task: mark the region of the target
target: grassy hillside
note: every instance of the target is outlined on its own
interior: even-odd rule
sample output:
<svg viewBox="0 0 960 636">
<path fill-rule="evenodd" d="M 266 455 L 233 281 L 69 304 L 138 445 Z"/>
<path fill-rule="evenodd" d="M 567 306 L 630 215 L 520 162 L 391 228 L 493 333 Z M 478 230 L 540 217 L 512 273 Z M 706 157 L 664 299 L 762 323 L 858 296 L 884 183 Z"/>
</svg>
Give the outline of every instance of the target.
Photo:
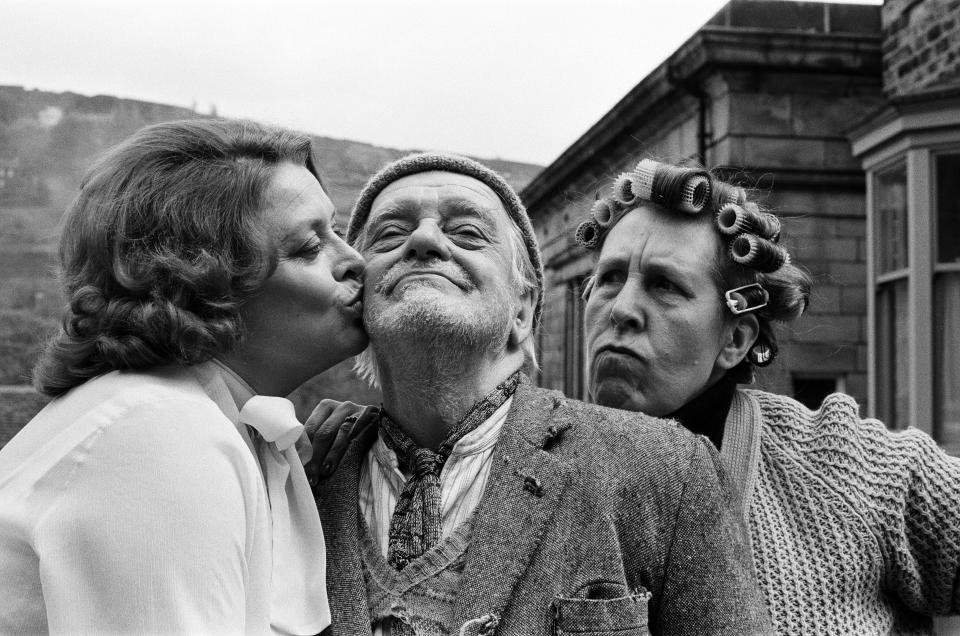
<svg viewBox="0 0 960 636">
<path fill-rule="evenodd" d="M 84 171 L 98 155 L 147 123 L 202 116 L 188 109 L 106 96 L 86 96 L 73 93 L 53 93 L 0 85 L 0 446 L 41 407 L 45 400 L 21 387 L 29 382 L 29 374 L 43 341 L 56 329 L 62 301 L 55 279 L 57 228 L 61 214 L 75 194 Z M 330 195 L 344 221 L 365 180 L 382 165 L 409 152 L 346 140 L 313 136 L 319 167 Z M 317 377 L 292 396 L 304 416 L 319 396 L 375 403 L 380 398 L 354 377 L 347 362 Z M 537 174 L 539 166 L 499 160 L 484 160 L 519 190 Z"/>
</svg>

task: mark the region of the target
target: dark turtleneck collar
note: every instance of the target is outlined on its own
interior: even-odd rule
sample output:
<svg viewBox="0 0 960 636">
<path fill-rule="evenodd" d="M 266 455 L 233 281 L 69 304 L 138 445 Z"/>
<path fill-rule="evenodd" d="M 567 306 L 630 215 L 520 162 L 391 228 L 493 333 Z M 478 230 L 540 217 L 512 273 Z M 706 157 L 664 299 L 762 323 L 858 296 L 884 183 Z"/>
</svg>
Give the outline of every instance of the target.
<svg viewBox="0 0 960 636">
<path fill-rule="evenodd" d="M 736 389 L 737 383 L 728 373 L 682 407 L 667 416 L 676 419 L 686 428 L 695 433 L 707 436 L 719 451 L 723 437 L 726 418 L 730 409 Z"/>
</svg>

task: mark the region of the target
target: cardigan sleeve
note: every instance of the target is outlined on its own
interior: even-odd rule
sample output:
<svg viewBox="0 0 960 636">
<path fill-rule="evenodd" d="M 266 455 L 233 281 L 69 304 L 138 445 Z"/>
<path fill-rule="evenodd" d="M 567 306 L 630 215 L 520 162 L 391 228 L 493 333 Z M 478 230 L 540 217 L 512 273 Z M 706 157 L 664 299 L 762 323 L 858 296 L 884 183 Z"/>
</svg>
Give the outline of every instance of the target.
<svg viewBox="0 0 960 636">
<path fill-rule="evenodd" d="M 790 403 L 767 415 L 779 417 L 782 424 L 810 417 L 813 428 L 798 426 L 797 432 L 808 431 L 803 447 L 813 465 L 818 467 L 826 481 L 851 500 L 874 530 L 883 558 L 883 586 L 913 611 L 925 615 L 960 614 L 960 459 L 945 454 L 930 436 L 915 428 L 892 432 L 876 419 L 859 419 L 857 402 L 842 393 L 826 397 L 819 411 L 804 414 Z"/>
<path fill-rule="evenodd" d="M 169 399 L 139 404 L 113 414 L 70 460 L 74 462 L 51 505 L 35 528 L 34 542 L 50 633 L 238 633 L 269 630 L 268 625 L 248 625 L 250 601 L 246 595 L 259 592 L 250 574 L 269 570 L 269 531 L 265 494 L 258 480 L 256 461 L 230 422 L 212 403 L 187 399 Z"/>
<path fill-rule="evenodd" d="M 869 503 L 878 522 L 886 564 L 886 582 L 913 611 L 931 615 L 960 614 L 960 459 L 945 454 L 927 434 L 915 429 L 905 431 L 890 433 L 867 441 L 874 449 L 870 455 L 878 464 L 888 464 L 891 458 L 897 458 L 891 484 L 878 483 L 879 488 L 868 489 Z"/>
<path fill-rule="evenodd" d="M 695 634 L 727 634 L 748 635 L 773 633 L 768 614 L 760 595 L 743 524 L 716 450 L 701 436 L 692 441 L 685 482 L 679 502 L 673 536 L 666 558 L 662 599 L 658 616 L 654 618 L 656 633 L 689 636 Z"/>
</svg>

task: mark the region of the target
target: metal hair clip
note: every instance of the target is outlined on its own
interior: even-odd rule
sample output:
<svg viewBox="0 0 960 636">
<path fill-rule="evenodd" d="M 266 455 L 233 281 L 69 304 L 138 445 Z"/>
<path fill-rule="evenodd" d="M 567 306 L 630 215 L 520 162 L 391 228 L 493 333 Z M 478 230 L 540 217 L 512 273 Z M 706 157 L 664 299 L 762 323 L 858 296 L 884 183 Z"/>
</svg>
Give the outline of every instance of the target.
<svg viewBox="0 0 960 636">
<path fill-rule="evenodd" d="M 769 293 L 758 283 L 753 283 L 725 291 L 726 304 L 734 315 L 739 315 L 760 309 L 768 304 L 769 300 Z"/>
</svg>

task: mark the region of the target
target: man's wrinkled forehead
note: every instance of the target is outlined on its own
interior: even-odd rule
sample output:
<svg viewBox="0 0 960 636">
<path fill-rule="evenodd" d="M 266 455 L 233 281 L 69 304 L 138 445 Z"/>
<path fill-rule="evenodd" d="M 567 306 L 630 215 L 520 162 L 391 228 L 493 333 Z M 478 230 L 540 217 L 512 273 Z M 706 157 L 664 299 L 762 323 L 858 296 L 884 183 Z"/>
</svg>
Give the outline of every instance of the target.
<svg viewBox="0 0 960 636">
<path fill-rule="evenodd" d="M 442 171 L 430 171 L 406 176 L 391 183 L 380 192 L 371 204 L 371 210 L 367 225 L 377 216 L 386 212 L 401 210 L 431 209 L 443 213 L 447 207 L 457 210 L 475 208 L 479 211 L 499 211 L 506 215 L 505 207 L 494 191 L 484 183 L 474 178 L 462 174 Z"/>
</svg>

